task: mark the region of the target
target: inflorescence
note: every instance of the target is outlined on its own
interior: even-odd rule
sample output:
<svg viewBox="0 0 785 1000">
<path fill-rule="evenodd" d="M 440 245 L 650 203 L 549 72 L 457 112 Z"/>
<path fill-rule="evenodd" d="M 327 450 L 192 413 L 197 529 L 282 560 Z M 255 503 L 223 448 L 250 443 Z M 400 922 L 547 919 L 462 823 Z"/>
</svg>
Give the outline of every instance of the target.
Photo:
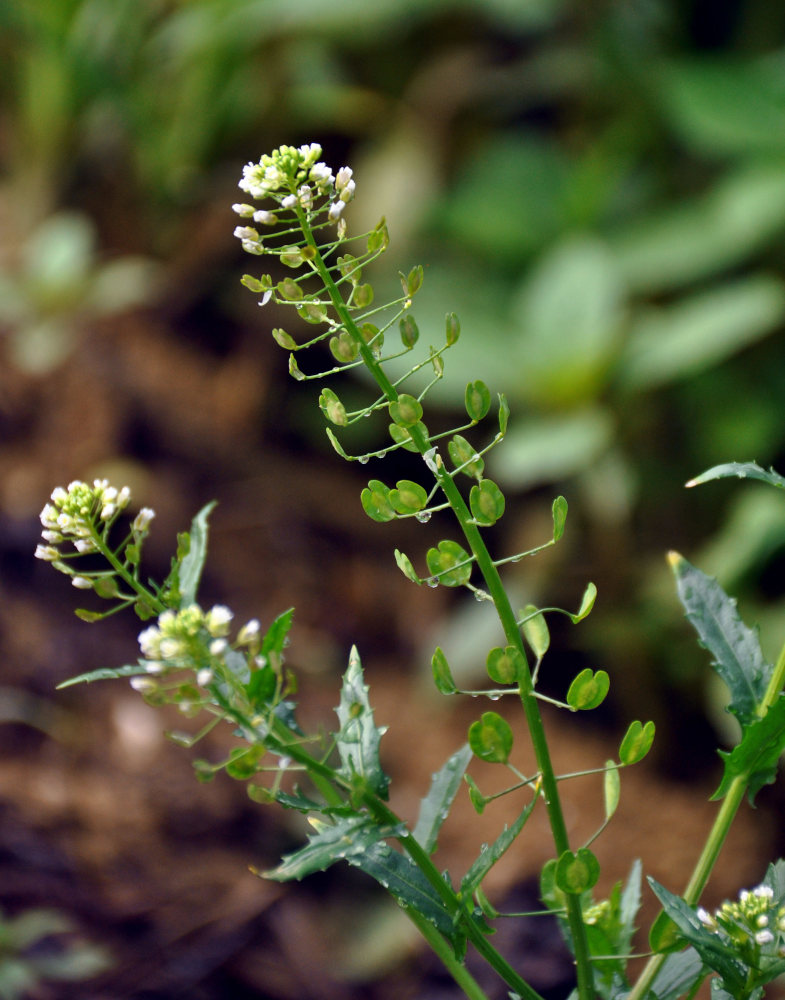
<svg viewBox="0 0 785 1000">
<path fill-rule="evenodd" d="M 785 905 L 775 899 L 773 889 L 764 883 L 752 889 L 740 891 L 738 902 L 725 901 L 713 914 L 701 907 L 697 912 L 698 918 L 706 929 L 715 934 L 725 943 L 735 948 L 751 966 L 758 968 L 760 957 L 785 957 Z"/>
</svg>

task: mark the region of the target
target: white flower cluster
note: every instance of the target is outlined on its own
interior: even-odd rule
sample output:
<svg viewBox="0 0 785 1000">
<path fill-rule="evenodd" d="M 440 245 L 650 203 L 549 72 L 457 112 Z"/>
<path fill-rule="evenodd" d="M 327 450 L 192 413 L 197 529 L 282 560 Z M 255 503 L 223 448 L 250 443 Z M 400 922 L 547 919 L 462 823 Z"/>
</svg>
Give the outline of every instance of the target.
<svg viewBox="0 0 785 1000">
<path fill-rule="evenodd" d="M 72 481 L 66 489 L 58 486 L 51 494 L 51 503 L 47 503 L 40 514 L 40 519 L 43 526 L 42 536 L 49 545 L 38 545 L 35 554 L 36 558 L 54 562 L 62 555 L 55 546 L 67 540 L 71 540 L 79 553 L 95 552 L 94 536 L 97 523 L 110 521 L 127 506 L 131 498 L 128 486 L 119 490 L 109 484 L 107 480 L 94 480 L 92 487 L 83 481 Z M 153 511 L 147 511 L 148 521 L 153 515 Z"/>
<path fill-rule="evenodd" d="M 281 146 L 270 154 L 264 154 L 258 163 L 247 163 L 238 186 L 256 200 L 272 197 L 285 210 L 292 210 L 298 205 L 308 213 L 313 212 L 318 197 L 328 199 L 320 209 L 326 207 L 329 219 L 333 221 L 339 220 L 346 205 L 354 197 L 355 185 L 350 167 L 342 167 L 335 177 L 329 166 L 320 160 L 322 149 L 316 142 L 298 147 Z M 263 238 L 255 227 L 247 224 L 235 227 L 234 236 L 241 240 L 244 251 L 257 255 L 264 253 Z M 260 210 L 249 203 L 233 204 L 233 209 L 240 217 L 265 226 L 275 225 L 279 220 L 274 211 Z"/>
<path fill-rule="evenodd" d="M 228 640 L 233 613 L 227 606 L 217 605 L 205 611 L 196 603 L 178 611 L 168 610 L 160 615 L 156 624 L 148 627 L 139 634 L 138 640 L 148 674 L 160 674 L 169 669 L 178 669 L 195 664 L 200 665 L 197 674 L 197 682 L 204 687 L 212 679 L 212 670 L 204 665 L 209 657 L 221 658 L 231 646 Z M 234 645 L 250 647 L 252 652 L 257 648 L 260 626 L 257 620 L 253 618 L 240 629 Z"/>
<path fill-rule="evenodd" d="M 713 914 L 701 907 L 697 910 L 697 915 L 703 926 L 743 952 L 758 952 L 762 949 L 765 953 L 785 957 L 785 907 L 774 900 L 774 892 L 770 886 L 762 884 L 753 889 L 740 892 L 738 902 L 724 902 Z"/>
</svg>

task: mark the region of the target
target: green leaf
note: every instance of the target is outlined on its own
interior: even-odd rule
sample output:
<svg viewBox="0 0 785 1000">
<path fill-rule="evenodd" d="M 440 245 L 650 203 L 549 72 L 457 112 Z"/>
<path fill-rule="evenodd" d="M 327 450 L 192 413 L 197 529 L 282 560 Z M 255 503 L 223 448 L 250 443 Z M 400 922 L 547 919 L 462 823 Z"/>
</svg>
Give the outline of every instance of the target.
<svg viewBox="0 0 785 1000">
<path fill-rule="evenodd" d="M 180 609 L 184 608 L 196 602 L 198 588 L 207 555 L 208 537 L 208 519 L 217 502 L 213 501 L 204 506 L 193 518 L 189 534 L 190 541 L 188 550 L 180 561 L 178 576 L 179 577 Z"/>
<path fill-rule="evenodd" d="M 312 818 L 311 822 L 317 832 L 309 837 L 307 845 L 292 853 L 284 856 L 280 864 L 275 868 L 261 873 L 263 877 L 281 882 L 302 878 L 316 871 L 323 871 L 339 860 L 351 861 L 354 856 L 368 852 L 378 842 L 391 834 L 391 830 L 380 827 L 366 814 L 337 818 L 332 823 Z"/>
<path fill-rule="evenodd" d="M 472 864 L 461 882 L 461 893 L 464 898 L 470 898 L 479 887 L 490 870 L 506 852 L 521 832 L 537 801 L 536 795 L 526 806 L 511 826 L 505 825 L 502 831 L 493 844 L 489 845 L 483 845 L 477 858 Z"/>
<path fill-rule="evenodd" d="M 476 422 L 484 418 L 490 408 L 491 397 L 490 392 L 486 384 L 480 380 L 476 380 L 467 384 L 465 392 L 465 408 L 470 419 Z"/>
<path fill-rule="evenodd" d="M 513 745 L 513 738 L 512 731 L 508 723 L 496 712 L 490 711 L 482 714 L 480 719 L 471 724 L 468 733 L 469 745 L 476 756 L 485 761 L 497 763 L 506 763 Z"/>
<path fill-rule="evenodd" d="M 501 684 L 514 684 L 518 682 L 525 666 L 524 661 L 519 649 L 511 644 L 504 648 L 498 647 L 489 650 L 486 661 L 486 669 L 489 676 L 494 682 Z"/>
<path fill-rule="evenodd" d="M 451 673 L 447 659 L 440 647 L 437 647 L 432 657 L 431 663 L 434 682 L 437 689 L 440 693 L 447 695 L 453 694 L 457 692 L 457 688 Z"/>
<path fill-rule="evenodd" d="M 57 685 L 57 690 L 81 683 L 90 683 L 96 681 L 134 676 L 147 675 L 147 668 L 141 664 L 133 664 L 115 668 L 101 668 L 90 671 L 65 680 Z"/>
<path fill-rule="evenodd" d="M 643 314 L 631 331 L 620 364 L 619 377 L 627 387 L 647 388 L 700 372 L 716 364 L 779 327 L 785 314 L 785 286 L 773 276 L 759 274 L 724 283 L 721 287 L 698 293 L 673 305 L 650 310 Z"/>
<path fill-rule="evenodd" d="M 472 749 L 465 745 L 449 758 L 439 771 L 434 774 L 428 794 L 422 801 L 416 826 L 412 832 L 414 837 L 429 855 L 435 851 L 439 832 L 457 793 L 462 784 L 463 776 L 472 757 Z"/>
<path fill-rule="evenodd" d="M 461 435 L 455 434 L 448 443 L 448 452 L 455 467 L 468 476 L 480 479 L 484 469 L 484 461 L 473 446 Z"/>
<path fill-rule="evenodd" d="M 564 532 L 568 510 L 568 504 L 566 500 L 563 496 L 557 496 L 554 500 L 552 506 L 553 530 L 553 541 L 559 541 L 562 537 Z"/>
<path fill-rule="evenodd" d="M 605 698 L 609 689 L 609 676 L 605 670 L 598 670 L 596 673 L 589 668 L 585 668 L 573 680 L 568 690 L 566 698 L 567 703 L 573 710 L 590 710 L 599 706 Z"/>
<path fill-rule="evenodd" d="M 470 506 L 473 517 L 480 525 L 491 526 L 502 517 L 505 509 L 505 498 L 498 486 L 491 479 L 482 479 L 479 483 L 472 487 L 470 494 Z"/>
<path fill-rule="evenodd" d="M 738 776 L 743 776 L 747 784 L 749 801 L 753 805 L 756 794 L 764 785 L 773 783 L 776 779 L 778 762 L 785 747 L 785 696 L 781 695 L 764 716 L 744 725 L 741 742 L 729 752 L 719 751 L 725 766 L 721 784 L 711 798 L 716 800 L 725 796 L 733 779 Z"/>
<path fill-rule="evenodd" d="M 588 616 L 592 610 L 597 596 L 597 588 L 591 581 L 587 586 L 584 592 L 579 610 L 576 614 L 569 614 L 568 616 L 575 625 Z"/>
<path fill-rule="evenodd" d="M 764 696 L 772 668 L 764 659 L 756 633 L 742 622 L 734 601 L 726 595 L 716 580 L 705 575 L 677 553 L 672 553 L 667 557 L 676 577 L 678 595 L 686 612 L 686 616 L 698 633 L 700 644 L 712 654 L 714 668 L 729 688 L 731 699 L 728 709 L 744 724 L 755 719 L 757 707 Z"/>
<path fill-rule="evenodd" d="M 394 423 L 397 427 L 408 428 L 412 427 L 420 421 L 423 412 L 422 407 L 418 400 L 414 397 L 408 394 L 403 393 L 399 395 L 397 400 L 389 404 L 389 410 L 390 416 Z"/>
<path fill-rule="evenodd" d="M 634 720 L 629 726 L 621 742 L 619 750 L 619 760 L 621 764 L 628 766 L 636 763 L 643 759 L 650 750 L 655 734 L 655 724 L 651 721 L 647 721 L 644 726 L 639 720 Z"/>
<path fill-rule="evenodd" d="M 261 654 L 266 656 L 272 653 L 280 655 L 288 641 L 288 634 L 291 628 L 295 608 L 289 608 L 276 617 L 266 631 L 261 646 Z"/>
<path fill-rule="evenodd" d="M 342 765 L 339 772 L 351 780 L 357 777 L 361 778 L 366 786 L 380 796 L 386 799 L 389 779 L 382 769 L 379 754 L 380 739 L 387 727 L 376 727 L 368 698 L 368 688 L 365 684 L 360 658 L 356 647 L 352 647 L 347 670 L 344 675 L 339 706 L 336 710 L 341 728 L 336 735 L 336 744 Z"/>
<path fill-rule="evenodd" d="M 429 549 L 426 554 L 426 560 L 430 573 L 446 586 L 462 586 L 469 581 L 472 569 L 470 556 L 458 543 L 448 540 L 438 542 L 438 547 Z"/>
<path fill-rule="evenodd" d="M 693 487 L 710 481 L 724 478 L 753 479 L 762 481 L 781 489 L 785 489 L 785 478 L 775 472 L 773 468 L 767 471 L 753 462 L 745 463 L 728 463 L 715 466 L 698 476 L 688 481 L 686 487 Z"/>
<path fill-rule="evenodd" d="M 703 976 L 703 962 L 693 947 L 667 956 L 650 988 L 650 995 L 656 1000 L 674 1000 L 691 994 L 692 988 Z"/>
<path fill-rule="evenodd" d="M 620 798 L 620 777 L 619 770 L 613 760 L 607 760 L 605 766 L 605 771 L 603 777 L 603 795 L 606 821 L 610 819 L 614 814 L 618 806 Z"/>
<path fill-rule="evenodd" d="M 555 883 L 563 892 L 574 895 L 579 895 L 594 886 L 599 878 L 600 866 L 596 856 L 587 848 L 580 848 L 577 852 L 565 851 L 558 859 L 555 870 Z"/>
<path fill-rule="evenodd" d="M 396 511 L 401 514 L 410 514 L 421 510 L 426 506 L 428 498 L 425 489 L 416 482 L 408 480 L 399 480 L 396 484 L 396 488 L 390 490 L 388 496 L 389 502 Z"/>
<path fill-rule="evenodd" d="M 403 855 L 386 844 L 377 842 L 364 852 L 353 852 L 347 861 L 375 879 L 405 908 L 418 912 L 436 927 L 450 941 L 457 943 L 458 932 L 452 918 L 440 896 L 416 865 Z"/>
<path fill-rule="evenodd" d="M 648 881 L 663 906 L 665 913 L 677 927 L 683 938 L 693 946 L 708 967 L 719 973 L 728 989 L 740 991 L 744 985 L 746 978 L 746 967 L 721 940 L 719 936 L 705 928 L 694 910 L 681 898 L 671 893 L 649 876 Z"/>
<path fill-rule="evenodd" d="M 469 796 L 473 807 L 478 815 L 482 814 L 488 801 L 482 793 L 473 778 L 469 775 L 465 775 L 465 780 L 469 789 Z"/>
</svg>

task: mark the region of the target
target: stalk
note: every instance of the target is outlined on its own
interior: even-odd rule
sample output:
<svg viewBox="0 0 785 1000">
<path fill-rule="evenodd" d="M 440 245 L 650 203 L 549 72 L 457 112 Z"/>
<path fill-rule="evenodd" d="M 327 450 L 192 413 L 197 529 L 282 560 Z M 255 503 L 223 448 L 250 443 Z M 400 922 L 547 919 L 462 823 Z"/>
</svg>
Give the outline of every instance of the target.
<svg viewBox="0 0 785 1000">
<path fill-rule="evenodd" d="M 557 854 L 571 850 L 555 775 L 539 706 L 533 692 L 533 682 L 520 630 L 503 584 L 480 533 L 453 478 L 443 469 L 435 473 L 438 482 L 455 514 L 480 570 L 497 611 L 507 642 L 515 647 L 521 655 L 524 666 L 520 680 L 521 699 L 542 781 L 542 792 Z M 387 399 L 394 403 L 399 395 L 362 337 L 337 287 L 322 258 L 320 250 L 302 210 L 298 207 L 297 212 L 306 242 L 315 252 L 311 265 L 319 276 L 344 327 L 355 340 L 365 364 Z M 575 954 L 579 1000 L 593 1000 L 593 979 L 586 933 L 583 921 L 579 897 L 568 894 L 566 908 Z M 430 443 L 418 427 L 410 428 L 411 438 L 422 456 L 429 450 Z"/>
</svg>

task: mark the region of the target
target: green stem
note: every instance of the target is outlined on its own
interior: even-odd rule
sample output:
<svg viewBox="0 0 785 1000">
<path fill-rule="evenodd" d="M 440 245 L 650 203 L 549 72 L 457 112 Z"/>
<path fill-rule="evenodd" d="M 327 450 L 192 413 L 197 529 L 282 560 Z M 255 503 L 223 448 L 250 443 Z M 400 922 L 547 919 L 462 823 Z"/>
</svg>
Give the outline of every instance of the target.
<svg viewBox="0 0 785 1000">
<path fill-rule="evenodd" d="M 408 907 L 404 907 L 406 914 L 418 929 L 421 935 L 427 942 L 469 1000 L 489 1000 L 487 995 L 466 968 L 464 964 L 455 957 L 454 950 L 433 925 L 415 909 Z"/>
<path fill-rule="evenodd" d="M 93 529 L 93 540 L 101 553 L 108 561 L 117 575 L 121 577 L 127 585 L 133 589 L 136 593 L 156 614 L 160 614 L 166 609 L 164 604 L 132 575 L 119 560 L 105 542 L 100 534 Z"/>
<path fill-rule="evenodd" d="M 520 630 L 501 579 L 479 531 L 454 480 L 445 469 L 439 468 L 436 477 L 459 522 L 495 605 L 507 642 L 519 650 L 524 666 L 520 684 L 522 703 L 542 781 L 542 793 L 548 815 L 557 854 L 561 855 L 570 848 L 560 797 L 539 707 L 533 689 L 533 683 Z M 393 403 L 398 397 L 398 393 L 364 341 L 344 301 L 323 260 L 318 246 L 304 214 L 300 212 L 302 228 L 306 241 L 316 252 L 312 265 L 323 282 L 343 326 L 354 338 L 364 361 L 386 398 Z M 586 933 L 583 921 L 579 897 L 571 895 L 567 899 L 567 913 L 575 954 L 579 999 L 593 1000 L 593 979 Z M 410 428 L 411 437 L 420 454 L 424 455 L 432 446 L 420 427 Z"/>
<path fill-rule="evenodd" d="M 732 823 L 744 797 L 750 777 L 749 772 L 735 776 L 730 784 L 683 895 L 685 902 L 694 907 L 698 902 L 711 874 Z M 785 683 L 785 645 L 783 645 L 763 697 L 755 713 L 762 718 L 780 694 Z M 627 1000 L 643 1000 L 666 958 L 666 954 L 656 954 L 648 961 Z"/>
</svg>

